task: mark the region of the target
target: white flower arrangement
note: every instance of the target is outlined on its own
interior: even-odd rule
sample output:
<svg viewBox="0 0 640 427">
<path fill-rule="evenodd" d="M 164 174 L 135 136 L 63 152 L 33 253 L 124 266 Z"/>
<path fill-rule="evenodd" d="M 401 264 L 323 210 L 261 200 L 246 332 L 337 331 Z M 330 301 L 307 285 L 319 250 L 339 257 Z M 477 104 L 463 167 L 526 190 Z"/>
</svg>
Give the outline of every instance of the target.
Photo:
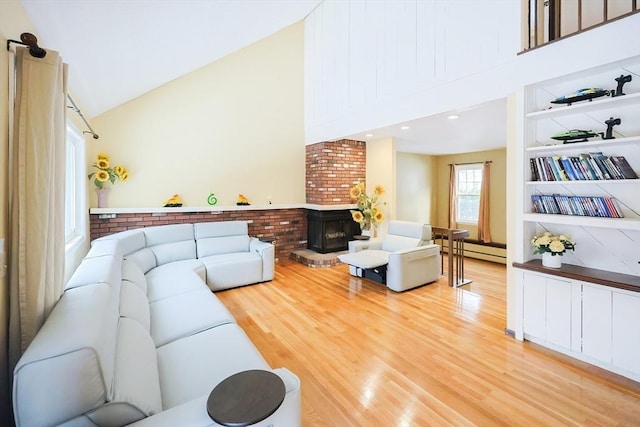
<svg viewBox="0 0 640 427">
<path fill-rule="evenodd" d="M 567 250 L 574 250 L 576 243 L 571 240 L 568 236 L 564 235 L 555 236 L 549 232 L 545 232 L 539 236 L 534 236 L 531 242 L 534 247 L 535 247 L 534 254 L 543 254 L 547 252 L 553 255 L 558 255 L 562 256 Z"/>
</svg>

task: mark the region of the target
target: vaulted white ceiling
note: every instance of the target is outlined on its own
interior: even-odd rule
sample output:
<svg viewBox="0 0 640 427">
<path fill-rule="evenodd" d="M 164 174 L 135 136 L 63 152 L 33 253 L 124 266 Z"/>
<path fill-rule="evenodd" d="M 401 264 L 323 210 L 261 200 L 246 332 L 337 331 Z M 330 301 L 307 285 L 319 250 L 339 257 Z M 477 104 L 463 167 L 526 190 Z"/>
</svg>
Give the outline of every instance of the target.
<svg viewBox="0 0 640 427">
<path fill-rule="evenodd" d="M 228 55 L 303 19 L 320 4 L 322 0 L 20 0 L 35 28 L 41 46 L 61 52 L 65 61 L 70 64 L 69 87 L 86 117 L 91 118 L 144 94 L 168 82 Z M 396 138 L 398 151 L 439 155 L 505 147 L 505 99 L 460 111 L 460 119 L 453 121 L 447 120 L 448 113 L 367 131 L 357 135 L 339 136 L 363 140 L 391 137 Z"/>
<path fill-rule="evenodd" d="M 70 64 L 69 87 L 81 106 L 86 117 L 93 117 L 272 34 L 304 18 L 319 4 L 319 0 L 20 0 L 35 28 L 41 46 L 61 52 L 65 61 Z"/>
</svg>

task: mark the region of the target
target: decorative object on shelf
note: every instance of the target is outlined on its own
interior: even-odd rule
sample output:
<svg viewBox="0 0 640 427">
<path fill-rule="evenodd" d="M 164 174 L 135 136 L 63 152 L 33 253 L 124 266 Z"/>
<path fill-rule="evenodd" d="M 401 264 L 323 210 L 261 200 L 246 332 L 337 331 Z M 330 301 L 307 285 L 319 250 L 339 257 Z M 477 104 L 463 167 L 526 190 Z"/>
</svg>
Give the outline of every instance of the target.
<svg viewBox="0 0 640 427">
<path fill-rule="evenodd" d="M 572 103 L 587 100 L 591 101 L 596 98 L 609 95 L 610 91 L 602 88 L 593 87 L 587 88 L 580 89 L 573 93 L 567 95 L 561 96 L 550 102 L 556 104 L 563 104 L 572 105 Z"/>
<path fill-rule="evenodd" d="M 622 124 L 621 123 L 621 119 L 619 118 L 614 119 L 613 117 L 610 117 L 610 119 L 605 121 L 607 128 L 606 132 L 602 138 L 606 140 L 612 139 L 616 139 L 615 138 L 612 133 L 613 133 L 613 126 Z"/>
<path fill-rule="evenodd" d="M 217 204 L 218 200 L 214 193 L 210 193 L 207 199 L 207 203 L 212 206 Z"/>
<path fill-rule="evenodd" d="M 127 170 L 124 166 L 119 165 L 112 167 L 110 165 L 110 159 L 108 155 L 103 153 L 98 153 L 96 162 L 90 166 L 98 169 L 88 175 L 88 179 L 93 181 L 97 189 L 105 188 L 105 186 L 109 181 L 113 186 L 118 179 L 125 183 L 129 178 L 129 174 Z"/>
<path fill-rule="evenodd" d="M 175 194 L 172 196 L 165 202 L 164 207 L 182 207 L 183 205 L 182 201 L 179 195 Z"/>
<path fill-rule="evenodd" d="M 626 75 L 621 74 L 620 76 L 615 79 L 617 83 L 617 85 L 616 89 L 611 91 L 611 96 L 614 97 L 625 95 L 622 90 L 623 90 L 623 88 L 624 84 L 632 81 L 632 76 L 630 75 Z"/>
<path fill-rule="evenodd" d="M 386 205 L 386 202 L 378 202 L 378 198 L 384 195 L 386 189 L 381 185 L 376 185 L 371 196 L 366 195 L 365 183 L 359 183 L 350 189 L 350 198 L 357 200 L 358 210 L 351 210 L 352 219 L 359 224 L 364 235 L 369 234 L 373 237 L 375 237 L 377 226 L 384 221 L 384 214 L 380 208 L 381 205 Z M 371 233 L 364 233 L 366 231 Z"/>
<path fill-rule="evenodd" d="M 250 201 L 248 198 L 241 194 L 238 194 L 236 205 L 241 206 L 246 206 L 250 205 Z"/>
<path fill-rule="evenodd" d="M 552 253 L 546 252 L 542 254 L 542 262 L 543 266 L 550 268 L 560 268 L 562 265 L 562 259 L 558 256 L 554 256 Z"/>
<path fill-rule="evenodd" d="M 534 236 L 530 243 L 535 247 L 534 254 L 542 254 L 543 256 L 542 262 L 545 267 L 558 268 L 561 266 L 561 261 L 560 257 L 568 250 L 574 250 L 576 243 L 571 240 L 568 236 L 563 235 L 555 236 L 549 232 L 545 232 L 539 236 Z"/>
<path fill-rule="evenodd" d="M 562 132 L 552 136 L 551 138 L 555 140 L 559 140 L 566 144 L 571 143 L 584 142 L 588 141 L 588 138 L 604 134 L 602 133 L 597 133 L 591 130 L 574 129 L 564 132 Z"/>
<path fill-rule="evenodd" d="M 98 170 L 96 170 L 88 175 L 88 179 L 94 183 L 98 199 L 98 208 L 102 208 L 107 207 L 108 201 L 108 197 L 110 188 L 107 184 L 115 185 L 115 183 L 118 179 L 125 183 L 129 178 L 129 174 L 127 170 L 124 166 L 118 165 L 111 168 L 109 155 L 103 153 L 98 153 L 96 161 L 91 166 Z"/>
<path fill-rule="evenodd" d="M 95 188 L 95 190 L 97 194 L 97 207 L 99 208 L 103 208 L 107 207 L 108 201 L 108 196 L 111 189 L 112 188 L 105 187 L 103 188 Z"/>
</svg>

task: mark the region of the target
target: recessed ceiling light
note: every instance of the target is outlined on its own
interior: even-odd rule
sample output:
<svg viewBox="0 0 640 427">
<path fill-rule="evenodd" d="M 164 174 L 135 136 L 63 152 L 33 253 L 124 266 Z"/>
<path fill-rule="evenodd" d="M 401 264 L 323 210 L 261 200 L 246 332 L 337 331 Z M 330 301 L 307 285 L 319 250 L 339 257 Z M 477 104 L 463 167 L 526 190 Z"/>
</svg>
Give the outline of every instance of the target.
<svg viewBox="0 0 640 427">
<path fill-rule="evenodd" d="M 458 119 L 459 117 L 458 115 L 454 114 L 451 115 L 450 116 L 449 114 L 448 119 L 453 120 Z"/>
<path fill-rule="evenodd" d="M 373 137 L 374 135 L 370 133 L 365 134 L 366 137 Z"/>
<path fill-rule="evenodd" d="M 407 130 L 411 128 L 410 127 L 405 125 L 406 126 L 403 126 L 399 129 L 403 130 Z"/>
</svg>

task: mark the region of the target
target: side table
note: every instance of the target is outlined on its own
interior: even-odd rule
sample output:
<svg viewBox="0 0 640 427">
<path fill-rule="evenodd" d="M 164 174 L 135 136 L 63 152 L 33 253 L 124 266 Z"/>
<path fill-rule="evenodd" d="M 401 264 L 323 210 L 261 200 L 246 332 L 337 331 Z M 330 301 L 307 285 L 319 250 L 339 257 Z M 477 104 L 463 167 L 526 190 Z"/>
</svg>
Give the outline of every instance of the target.
<svg viewBox="0 0 640 427">
<path fill-rule="evenodd" d="M 286 391 L 284 383 L 279 376 L 269 371 L 261 370 L 248 370 L 231 375 L 216 386 L 212 391 L 207 401 L 207 411 L 210 417 L 217 423 L 229 427 L 245 427 L 266 419 L 278 409 L 284 400 Z"/>
</svg>

